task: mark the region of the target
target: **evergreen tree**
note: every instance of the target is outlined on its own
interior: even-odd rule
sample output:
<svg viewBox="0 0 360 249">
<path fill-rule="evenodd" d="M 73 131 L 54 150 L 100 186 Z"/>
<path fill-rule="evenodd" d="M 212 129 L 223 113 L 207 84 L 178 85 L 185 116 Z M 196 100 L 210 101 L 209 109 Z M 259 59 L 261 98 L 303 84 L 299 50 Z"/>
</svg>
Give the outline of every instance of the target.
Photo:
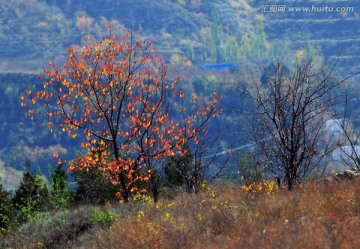
<svg viewBox="0 0 360 249">
<path fill-rule="evenodd" d="M 190 192 L 193 188 L 193 161 L 193 156 L 188 145 L 186 143 L 183 148 L 188 152 L 182 156 L 174 156 L 169 159 L 164 168 L 165 182 L 172 187 L 185 187 Z"/>
<path fill-rule="evenodd" d="M 10 218 L 12 210 L 12 208 L 10 202 L 10 193 L 4 189 L 2 184 L 0 182 L 0 235 L 5 231 L 7 230 L 10 224 Z"/>
<path fill-rule="evenodd" d="M 113 185 L 110 181 L 106 179 L 105 175 L 102 171 L 92 168 L 94 169 L 84 169 L 80 171 L 75 171 L 71 174 L 76 183 L 75 198 L 75 202 L 85 204 L 104 204 L 108 201 L 115 200 L 116 194 L 120 188 L 118 185 Z"/>
<path fill-rule="evenodd" d="M 28 160 L 26 163 L 26 170 L 23 174 L 22 180 L 11 201 L 14 207 L 15 211 L 15 217 L 19 223 L 25 222 L 31 219 L 36 217 L 40 212 L 45 211 L 50 208 L 50 195 L 46 184 L 43 179 L 35 174 L 30 172 L 30 163 Z"/>
<path fill-rule="evenodd" d="M 51 195 L 53 199 L 55 206 L 56 207 L 60 208 L 68 206 L 70 203 L 72 198 L 72 194 L 68 185 L 68 177 L 65 171 L 62 167 L 62 164 L 60 164 L 50 173 L 50 177 L 51 183 L 50 182 L 51 191 Z"/>
<path fill-rule="evenodd" d="M 213 7 L 211 11 L 211 17 L 212 23 L 211 21 L 212 41 L 212 47 L 213 45 L 212 52 L 212 59 L 214 63 L 220 63 L 224 62 L 223 56 L 221 52 L 221 42 L 223 35 L 222 26 L 221 26 L 217 11 L 215 7 Z"/>
</svg>

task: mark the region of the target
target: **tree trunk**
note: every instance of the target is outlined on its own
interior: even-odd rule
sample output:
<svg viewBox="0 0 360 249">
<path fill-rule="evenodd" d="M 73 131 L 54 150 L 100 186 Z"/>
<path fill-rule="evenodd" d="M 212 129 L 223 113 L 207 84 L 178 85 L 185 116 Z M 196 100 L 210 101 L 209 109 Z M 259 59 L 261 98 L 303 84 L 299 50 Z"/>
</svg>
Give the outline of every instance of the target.
<svg viewBox="0 0 360 249">
<path fill-rule="evenodd" d="M 124 203 L 128 203 L 129 201 L 129 195 L 127 191 L 123 191 L 122 195 Z"/>
<path fill-rule="evenodd" d="M 152 173 L 151 178 L 152 187 L 152 191 L 154 202 L 155 203 L 157 203 L 159 199 L 159 190 L 158 185 L 156 181 L 156 179 L 154 175 L 156 173 Z"/>
<path fill-rule="evenodd" d="M 297 181 L 297 170 L 295 165 L 291 165 L 291 167 L 288 174 L 288 190 L 290 190 L 290 191 L 294 189 L 294 186 Z"/>
<path fill-rule="evenodd" d="M 292 177 L 289 177 L 287 181 L 288 186 L 288 190 L 291 191 L 293 188 L 293 181 Z"/>
<path fill-rule="evenodd" d="M 157 188 L 158 187 L 154 188 L 153 189 L 153 193 L 154 203 L 157 203 L 159 199 L 159 192 Z"/>
</svg>

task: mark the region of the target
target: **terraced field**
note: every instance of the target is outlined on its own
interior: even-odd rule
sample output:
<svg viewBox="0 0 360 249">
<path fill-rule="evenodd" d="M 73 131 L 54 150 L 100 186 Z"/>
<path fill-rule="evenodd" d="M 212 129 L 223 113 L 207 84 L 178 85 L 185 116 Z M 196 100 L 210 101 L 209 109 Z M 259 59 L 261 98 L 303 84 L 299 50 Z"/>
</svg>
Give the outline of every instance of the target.
<svg viewBox="0 0 360 249">
<path fill-rule="evenodd" d="M 341 13 L 327 12 L 315 12 L 311 13 L 305 12 L 301 12 L 293 13 L 289 12 L 281 13 L 265 13 L 265 31 L 269 40 L 281 42 L 288 39 L 294 49 L 304 46 L 304 44 L 309 43 L 317 49 L 320 55 L 324 57 L 325 61 L 333 61 L 338 58 L 340 59 L 339 65 L 342 70 L 347 71 L 360 71 L 360 47 L 358 46 L 360 39 L 360 18 L 359 16 L 360 6 L 359 2 L 349 1 L 337 1 L 333 3 L 322 1 L 302 1 L 301 4 L 295 4 L 298 6 L 343 7 L 343 6 L 354 7 L 354 12 L 345 12 Z M 295 5 L 292 1 L 282 1 L 286 6 Z M 281 1 L 272 1 L 276 3 Z"/>
</svg>

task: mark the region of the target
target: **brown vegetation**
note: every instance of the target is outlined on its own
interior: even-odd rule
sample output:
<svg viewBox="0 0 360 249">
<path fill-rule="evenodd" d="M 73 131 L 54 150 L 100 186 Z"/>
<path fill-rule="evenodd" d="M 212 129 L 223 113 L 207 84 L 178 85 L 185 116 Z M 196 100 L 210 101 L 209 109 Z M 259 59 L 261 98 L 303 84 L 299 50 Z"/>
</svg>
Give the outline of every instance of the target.
<svg viewBox="0 0 360 249">
<path fill-rule="evenodd" d="M 340 182 L 324 182 L 319 184 L 309 181 L 300 189 L 289 191 L 267 187 L 241 188 L 234 184 L 222 183 L 196 194 L 179 193 L 174 199 L 167 199 L 155 204 L 145 201 L 141 203 L 137 202 L 120 205 L 116 204 L 111 207 L 112 211 L 117 214 L 117 218 L 110 225 L 90 226 L 83 230 L 71 229 L 78 232 L 75 237 L 67 235 L 72 240 L 57 246 L 52 245 L 52 248 L 201 248 L 356 248 L 360 243 L 360 238 L 357 234 L 360 229 L 360 178 L 352 181 Z M 35 236 L 35 231 L 31 235 L 28 231 L 13 237 L 14 248 L 34 248 L 38 245 L 44 245 L 46 241 L 52 239 L 43 235 L 40 241 L 32 240 L 30 245 L 29 236 Z M 84 213 L 76 210 L 78 219 Z M 49 233 L 51 229 L 42 229 Z M 262 186 L 277 186 L 266 184 Z M 48 226 L 55 225 L 48 222 Z M 56 230 L 62 230 L 58 226 Z"/>
</svg>

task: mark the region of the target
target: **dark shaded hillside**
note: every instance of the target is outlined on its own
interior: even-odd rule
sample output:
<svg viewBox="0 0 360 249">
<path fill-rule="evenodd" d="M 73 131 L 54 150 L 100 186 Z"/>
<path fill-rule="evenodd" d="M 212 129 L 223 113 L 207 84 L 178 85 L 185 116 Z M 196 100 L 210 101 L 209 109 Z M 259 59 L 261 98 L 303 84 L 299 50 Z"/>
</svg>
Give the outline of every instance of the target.
<svg viewBox="0 0 360 249">
<path fill-rule="evenodd" d="M 120 21 L 126 27 L 131 28 L 137 31 L 143 30 L 147 31 L 151 31 L 153 35 L 157 33 L 160 34 L 163 29 L 170 33 L 177 34 L 180 36 L 185 36 L 199 28 L 210 25 L 209 21 L 204 17 L 199 17 L 196 13 L 189 10 L 175 2 L 163 0 L 159 1 L 153 1 L 149 0 L 143 1 L 133 1 L 129 0 L 117 1 L 93 1 L 87 1 L 86 4 L 80 3 L 76 4 L 79 10 L 83 10 L 90 16 L 97 19 L 103 16 L 110 20 L 115 19 Z"/>
<path fill-rule="evenodd" d="M 74 153 L 72 150 L 73 140 L 69 139 L 66 135 L 59 132 L 52 134 L 45 128 L 40 128 L 41 122 L 41 118 L 33 121 L 25 117 L 24 109 L 20 105 L 19 97 L 25 90 L 28 84 L 36 84 L 39 80 L 37 75 L 17 74 L 0 74 L 0 138 L 0 159 L 7 166 L 17 169 L 23 169 L 26 160 L 28 159 L 32 162 L 34 169 L 39 166 L 46 174 L 48 164 L 56 164 L 56 160 L 53 158 L 52 153 L 57 152 L 66 157 Z"/>
</svg>

